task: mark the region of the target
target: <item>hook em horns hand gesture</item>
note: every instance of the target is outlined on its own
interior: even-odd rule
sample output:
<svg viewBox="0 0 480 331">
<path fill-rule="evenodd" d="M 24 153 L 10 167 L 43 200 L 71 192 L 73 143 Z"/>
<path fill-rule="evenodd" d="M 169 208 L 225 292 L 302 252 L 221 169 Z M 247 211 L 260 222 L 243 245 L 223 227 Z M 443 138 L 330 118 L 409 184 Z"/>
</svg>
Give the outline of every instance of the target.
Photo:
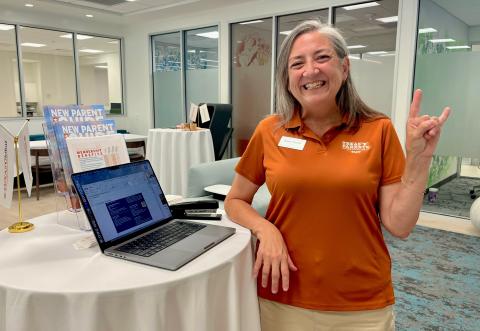
<svg viewBox="0 0 480 331">
<path fill-rule="evenodd" d="M 451 110 L 448 106 L 444 108 L 440 116 L 420 115 L 420 109 L 422 97 L 422 90 L 417 89 L 414 94 L 409 113 L 406 131 L 406 147 L 407 155 L 425 157 L 432 157 L 440 137 L 441 128 L 449 116 Z"/>
</svg>

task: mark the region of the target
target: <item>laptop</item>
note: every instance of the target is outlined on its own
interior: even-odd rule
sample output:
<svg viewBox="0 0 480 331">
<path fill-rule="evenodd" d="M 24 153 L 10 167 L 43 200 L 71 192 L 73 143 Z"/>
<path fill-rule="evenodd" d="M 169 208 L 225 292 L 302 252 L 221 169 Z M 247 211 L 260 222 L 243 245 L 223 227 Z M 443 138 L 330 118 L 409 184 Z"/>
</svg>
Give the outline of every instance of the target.
<svg viewBox="0 0 480 331">
<path fill-rule="evenodd" d="M 130 163 L 73 174 L 72 180 L 80 198 L 83 207 L 102 252 L 106 255 L 126 260 L 170 270 L 176 270 L 195 258 L 218 244 L 235 233 L 234 228 L 213 225 L 174 219 L 166 199 L 149 161 L 144 160 L 138 162 Z"/>
</svg>

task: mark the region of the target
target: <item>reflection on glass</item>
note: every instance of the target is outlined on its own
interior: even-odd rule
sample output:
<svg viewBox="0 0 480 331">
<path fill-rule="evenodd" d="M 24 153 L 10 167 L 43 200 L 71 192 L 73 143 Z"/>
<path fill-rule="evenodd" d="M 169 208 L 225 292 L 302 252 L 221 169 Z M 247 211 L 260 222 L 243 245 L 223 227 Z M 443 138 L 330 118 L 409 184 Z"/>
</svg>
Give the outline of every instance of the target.
<svg viewBox="0 0 480 331">
<path fill-rule="evenodd" d="M 424 210 L 437 212 L 450 215 L 468 217 L 471 204 L 474 200 L 470 196 L 470 190 L 479 184 L 480 170 L 479 164 L 480 152 L 480 132 L 477 127 L 480 120 L 478 86 L 480 82 L 480 36 L 479 32 L 480 19 L 473 19 L 468 13 L 480 11 L 480 3 L 476 2 L 462 3 L 461 13 L 457 10 L 453 13 L 429 0 L 421 0 L 418 26 L 417 51 L 415 65 L 415 74 L 414 89 L 420 88 L 424 91 L 422 106 L 429 114 L 439 115 L 444 107 L 448 105 L 453 109 L 452 115 L 442 129 L 442 135 L 430 168 L 428 187 L 439 188 L 439 205 L 424 205 Z M 448 202 L 441 198 L 448 195 Z"/>
<path fill-rule="evenodd" d="M 70 38 L 61 37 L 67 34 L 63 32 L 34 28 L 22 27 L 19 30 L 21 43 L 24 87 L 27 116 L 43 116 L 43 106 L 48 105 L 64 105 L 76 103 L 75 74 L 73 54 L 73 45 L 70 33 Z"/>
<path fill-rule="evenodd" d="M 212 27 L 186 31 L 185 39 L 186 57 L 186 108 L 190 109 L 190 103 L 214 103 L 218 102 L 218 69 L 219 65 L 218 58 L 218 27 Z"/>
<path fill-rule="evenodd" d="M 272 29 L 272 18 L 231 24 L 231 52 L 232 56 L 231 63 L 232 72 L 231 83 L 233 111 L 233 153 L 235 157 L 242 154 L 258 122 L 271 112 L 271 83 Z"/>
<path fill-rule="evenodd" d="M 20 100 L 17 58 L 15 35 L 15 25 L 0 24 L 0 73 L 2 88 L 0 88 L 0 117 L 17 117 L 22 116 Z"/>
<path fill-rule="evenodd" d="M 103 104 L 107 113 L 114 114 L 122 114 L 122 92 L 120 40 L 108 38 L 77 34 L 77 45 L 79 61 L 80 75 L 80 95 L 82 104 Z"/>
<path fill-rule="evenodd" d="M 340 7 L 335 8 L 333 17 L 336 27 L 340 29 L 347 42 L 350 52 L 351 75 L 359 94 L 366 103 L 373 108 L 390 116 L 391 112 L 396 48 L 396 37 L 398 14 L 398 0 L 376 1 L 377 5 L 354 6 Z"/>
<path fill-rule="evenodd" d="M 299 24 L 304 21 L 311 20 L 318 20 L 323 23 L 328 23 L 328 9 L 321 10 L 313 11 L 281 16 L 278 18 L 277 41 L 277 54 L 283 41 L 288 34 L 292 30 Z"/>
<path fill-rule="evenodd" d="M 151 40 L 152 44 L 153 78 L 154 116 L 154 124 L 155 128 L 174 127 L 185 120 L 184 110 L 182 108 L 182 98 L 181 81 L 182 77 L 181 54 L 181 44 L 180 31 L 174 33 L 164 34 L 153 36 Z"/>
</svg>

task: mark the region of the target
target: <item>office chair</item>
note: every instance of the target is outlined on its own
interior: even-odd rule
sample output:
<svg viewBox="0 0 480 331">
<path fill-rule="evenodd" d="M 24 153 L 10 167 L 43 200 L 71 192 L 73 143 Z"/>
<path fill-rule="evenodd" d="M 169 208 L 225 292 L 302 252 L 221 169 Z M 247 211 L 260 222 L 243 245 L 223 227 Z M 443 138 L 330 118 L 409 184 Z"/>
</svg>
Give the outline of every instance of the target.
<svg viewBox="0 0 480 331">
<path fill-rule="evenodd" d="M 210 122 L 201 123 L 198 121 L 200 127 L 209 128 L 211 132 L 213 143 L 215 158 L 215 160 L 221 160 L 226 149 L 227 149 L 228 143 L 232 136 L 233 130 L 229 125 L 232 115 L 232 104 L 216 104 L 208 103 L 207 106 L 209 112 L 210 118 Z"/>
<path fill-rule="evenodd" d="M 146 151 L 145 141 L 141 140 L 143 141 L 126 142 L 127 149 L 129 149 L 129 154 L 130 162 L 140 161 L 145 159 Z"/>
<path fill-rule="evenodd" d="M 480 195 L 478 195 L 480 191 L 480 185 L 476 185 L 474 186 L 473 186 L 469 193 L 470 193 L 470 195 L 471 199 L 475 199 Z"/>
</svg>

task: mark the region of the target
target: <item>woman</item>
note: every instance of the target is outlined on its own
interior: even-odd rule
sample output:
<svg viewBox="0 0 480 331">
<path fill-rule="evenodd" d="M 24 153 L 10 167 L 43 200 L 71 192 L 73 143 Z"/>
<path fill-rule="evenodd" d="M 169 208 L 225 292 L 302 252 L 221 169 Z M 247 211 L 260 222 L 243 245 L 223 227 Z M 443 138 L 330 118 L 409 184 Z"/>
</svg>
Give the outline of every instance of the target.
<svg viewBox="0 0 480 331">
<path fill-rule="evenodd" d="M 259 242 L 253 272 L 258 278 L 262 330 L 394 330 L 393 308 L 394 298 L 391 277 L 391 263 L 381 230 L 381 224 L 396 237 L 406 238 L 416 224 L 426 184 L 429 165 L 440 135 L 441 128 L 451 109 L 445 108 L 440 117 L 420 116 L 421 91 L 415 91 L 407 125 L 406 159 L 390 119 L 363 104 L 354 88 L 350 75 L 347 44 L 336 29 L 315 21 L 308 21 L 297 26 L 284 41 L 278 57 L 277 86 L 277 114 L 261 121 L 236 169 L 237 173 L 225 202 L 226 211 L 232 220 L 252 230 Z M 258 214 L 250 205 L 256 191 L 265 181 L 272 196 L 265 218 Z"/>
</svg>

